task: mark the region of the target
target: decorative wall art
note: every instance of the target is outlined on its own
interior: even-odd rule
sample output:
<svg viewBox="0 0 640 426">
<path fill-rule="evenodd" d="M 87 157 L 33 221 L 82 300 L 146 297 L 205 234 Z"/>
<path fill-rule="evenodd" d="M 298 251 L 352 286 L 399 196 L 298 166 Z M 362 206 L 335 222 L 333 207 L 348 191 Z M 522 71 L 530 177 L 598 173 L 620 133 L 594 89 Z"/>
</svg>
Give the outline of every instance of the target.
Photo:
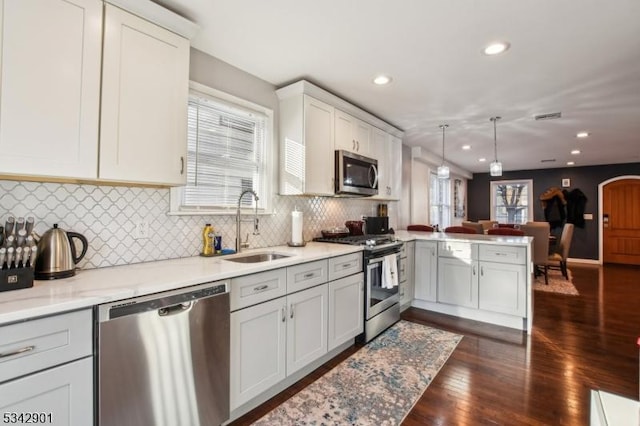
<svg viewBox="0 0 640 426">
<path fill-rule="evenodd" d="M 465 218 L 465 190 L 463 181 L 460 179 L 454 179 L 454 217 L 459 218 Z"/>
</svg>

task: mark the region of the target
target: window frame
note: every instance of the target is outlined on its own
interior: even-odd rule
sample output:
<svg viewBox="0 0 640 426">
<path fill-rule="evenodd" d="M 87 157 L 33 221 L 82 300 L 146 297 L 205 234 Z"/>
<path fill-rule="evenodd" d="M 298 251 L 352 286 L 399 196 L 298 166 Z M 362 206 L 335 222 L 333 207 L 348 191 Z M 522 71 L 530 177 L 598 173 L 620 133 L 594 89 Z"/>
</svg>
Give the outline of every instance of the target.
<svg viewBox="0 0 640 426">
<path fill-rule="evenodd" d="M 269 108 L 190 80 L 189 87 L 189 98 L 193 95 L 209 98 L 229 106 L 260 113 L 266 115 L 265 130 L 264 153 L 262 178 L 264 179 L 263 185 L 265 194 L 258 193 L 260 200 L 258 208 L 258 214 L 267 215 L 273 214 L 273 190 L 275 183 L 275 167 L 274 160 L 276 151 L 274 145 L 274 111 Z M 169 215 L 228 215 L 236 213 L 237 206 L 224 207 L 198 206 L 200 207 L 183 206 L 182 202 L 185 185 L 171 188 L 170 195 L 170 208 Z M 255 213 L 255 208 L 241 207 L 241 213 Z"/>
<path fill-rule="evenodd" d="M 429 223 L 432 225 L 438 225 L 440 229 L 444 230 L 447 227 L 453 223 L 452 202 L 452 181 L 451 177 L 446 179 L 441 179 L 437 177 L 437 172 L 431 169 L 429 171 Z M 439 183 L 439 187 L 444 185 L 445 180 L 448 187 L 448 203 L 443 202 L 443 203 L 432 204 L 434 194 L 432 194 L 433 184 L 434 180 Z M 440 223 L 440 219 L 444 218 L 443 209 L 444 206 L 448 206 L 447 224 L 444 225 Z M 432 210 L 434 207 L 438 207 L 438 221 L 434 221 Z"/>
<path fill-rule="evenodd" d="M 497 187 L 500 185 L 504 185 L 525 184 L 527 187 L 527 221 L 533 221 L 533 179 L 513 179 L 511 180 L 494 180 L 490 182 L 490 220 L 497 221 L 496 214 L 496 209 L 497 205 L 496 203 Z"/>
</svg>

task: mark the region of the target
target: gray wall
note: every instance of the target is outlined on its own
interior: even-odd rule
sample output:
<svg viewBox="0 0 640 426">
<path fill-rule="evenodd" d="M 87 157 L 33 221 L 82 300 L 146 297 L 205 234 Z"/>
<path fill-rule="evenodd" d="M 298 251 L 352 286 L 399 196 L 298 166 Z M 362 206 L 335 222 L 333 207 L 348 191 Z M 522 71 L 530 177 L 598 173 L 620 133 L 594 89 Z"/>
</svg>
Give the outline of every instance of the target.
<svg viewBox="0 0 640 426">
<path fill-rule="evenodd" d="M 530 170 L 506 172 L 501 177 L 491 178 L 488 173 L 473 174 L 473 179 L 468 181 L 468 219 L 473 220 L 486 219 L 490 217 L 490 180 L 533 179 L 534 221 L 544 221 L 544 214 L 539 199 L 540 194 L 552 186 L 561 187 L 561 180 L 567 178 L 571 179 L 571 187 L 566 189 L 570 190 L 578 188 L 585 194 L 588 199 L 585 212 L 593 214 L 593 220 L 587 220 L 584 229 L 576 228 L 574 234 L 570 255 L 571 258 L 592 259 L 598 259 L 598 219 L 599 215 L 598 206 L 598 185 L 604 181 L 615 177 L 627 175 L 640 175 L 640 163 L 561 168 L 538 170 Z"/>
</svg>

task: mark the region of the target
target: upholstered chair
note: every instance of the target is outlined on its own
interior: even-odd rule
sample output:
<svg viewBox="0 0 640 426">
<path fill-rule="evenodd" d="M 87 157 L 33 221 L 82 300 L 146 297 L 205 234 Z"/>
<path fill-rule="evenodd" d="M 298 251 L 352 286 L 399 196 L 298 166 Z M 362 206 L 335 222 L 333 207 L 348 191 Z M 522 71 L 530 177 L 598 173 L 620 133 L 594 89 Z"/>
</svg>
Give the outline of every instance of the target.
<svg viewBox="0 0 640 426">
<path fill-rule="evenodd" d="M 525 234 L 522 230 L 518 229 L 511 228 L 505 227 L 500 227 L 496 228 L 488 229 L 487 234 L 492 235 L 501 235 L 520 236 L 524 236 Z"/>
<path fill-rule="evenodd" d="M 425 225 L 414 224 L 412 225 L 408 225 L 407 228 L 408 231 L 416 231 L 429 232 L 433 232 L 434 230 L 433 226 Z"/>
<path fill-rule="evenodd" d="M 564 277 L 568 280 L 567 261 L 571 244 L 574 227 L 574 224 L 566 223 L 563 228 L 557 252 L 550 255 L 548 258 L 549 267 L 559 267 Z"/>
<path fill-rule="evenodd" d="M 489 220 L 478 220 L 478 223 L 482 225 L 485 231 L 492 228 L 497 227 L 498 223 L 497 221 Z"/>
<path fill-rule="evenodd" d="M 464 221 L 460 224 L 464 227 L 475 229 L 477 234 L 484 234 L 484 228 L 482 224 L 476 222 Z"/>
<path fill-rule="evenodd" d="M 545 284 L 548 284 L 549 248 L 549 244 L 550 226 L 548 222 L 538 222 L 536 223 L 521 225 L 520 230 L 524 232 L 525 235 L 533 237 L 533 262 L 536 268 L 536 276 L 540 273 L 544 273 L 545 279 Z"/>
<path fill-rule="evenodd" d="M 449 226 L 451 227 L 447 227 L 444 231 L 446 233 L 453 233 L 472 234 L 476 234 L 476 230 L 475 229 L 462 226 Z"/>
</svg>

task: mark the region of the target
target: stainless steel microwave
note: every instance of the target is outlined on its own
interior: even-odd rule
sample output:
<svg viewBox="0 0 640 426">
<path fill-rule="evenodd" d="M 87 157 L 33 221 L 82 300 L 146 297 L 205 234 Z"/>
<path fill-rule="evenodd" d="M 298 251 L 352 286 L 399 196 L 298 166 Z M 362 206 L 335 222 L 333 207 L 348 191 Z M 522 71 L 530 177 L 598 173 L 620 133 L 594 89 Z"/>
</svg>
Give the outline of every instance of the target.
<svg viewBox="0 0 640 426">
<path fill-rule="evenodd" d="M 377 160 L 373 159 L 343 150 L 335 150 L 335 195 L 373 196 L 378 194 L 378 164 Z"/>
</svg>

